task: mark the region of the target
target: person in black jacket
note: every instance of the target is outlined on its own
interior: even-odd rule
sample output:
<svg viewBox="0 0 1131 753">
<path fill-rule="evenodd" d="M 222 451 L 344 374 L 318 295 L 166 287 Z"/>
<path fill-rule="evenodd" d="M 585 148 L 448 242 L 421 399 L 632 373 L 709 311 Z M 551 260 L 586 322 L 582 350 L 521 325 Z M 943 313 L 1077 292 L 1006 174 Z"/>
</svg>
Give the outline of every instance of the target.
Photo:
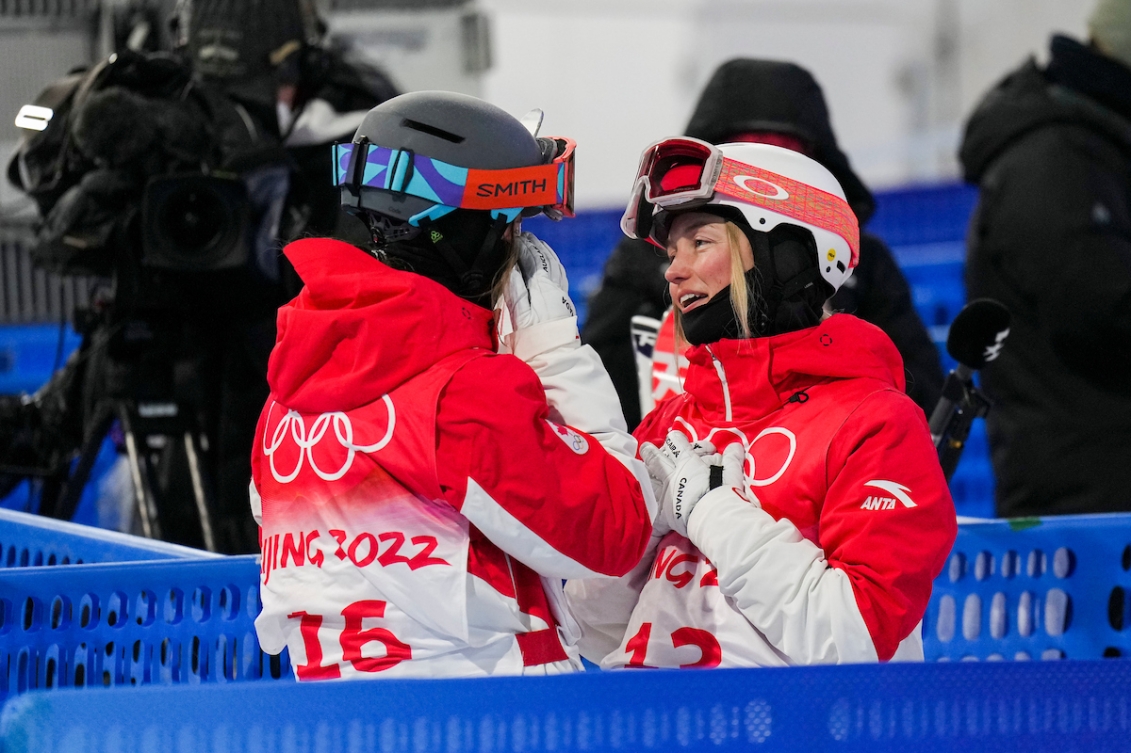
<svg viewBox="0 0 1131 753">
<path fill-rule="evenodd" d="M 736 58 L 719 67 L 703 91 L 685 134 L 715 144 L 731 141 L 753 141 L 791 148 L 813 158 L 830 170 L 843 187 L 862 227 L 876 209 L 872 194 L 855 173 L 835 140 L 821 88 L 808 71 L 792 63 Z M 630 320 L 637 314 L 659 319 L 670 305 L 664 273 L 668 262 L 662 253 L 644 241 L 623 239 L 607 260 L 601 285 L 589 301 L 589 315 L 580 336 L 598 351 L 615 384 L 630 429 L 641 421 L 634 351 L 630 335 Z M 861 233 L 860 262 L 853 275 L 831 300 L 831 309 L 852 313 L 880 327 L 892 339 L 906 362 L 908 393 L 928 415 L 940 396 L 943 377 L 938 354 L 913 306 L 909 288 L 886 245 L 874 235 Z"/>
<path fill-rule="evenodd" d="M 960 154 L 967 180 L 980 186 L 980 196 L 969 229 L 966 283 L 969 297 L 993 297 L 1004 303 L 1013 314 L 1009 344 L 982 372 L 984 390 L 995 404 L 986 421 L 996 478 L 996 512 L 1001 517 L 1131 510 L 1131 4 L 1102 1 L 1091 21 L 1093 43 L 1087 46 L 1065 36 L 1052 37 L 1050 62 L 1043 69 L 1030 59 L 987 94 L 968 122 Z"/>
</svg>

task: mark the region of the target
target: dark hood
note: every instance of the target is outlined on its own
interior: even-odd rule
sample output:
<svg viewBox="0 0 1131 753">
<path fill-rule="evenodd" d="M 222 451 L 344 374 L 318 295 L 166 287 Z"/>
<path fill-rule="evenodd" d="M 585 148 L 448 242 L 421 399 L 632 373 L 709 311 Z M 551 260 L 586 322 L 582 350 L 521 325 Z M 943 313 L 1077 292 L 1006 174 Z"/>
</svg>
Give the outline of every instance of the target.
<svg viewBox="0 0 1131 753">
<path fill-rule="evenodd" d="M 734 135 L 754 131 L 773 131 L 797 136 L 812 148 L 812 156 L 832 172 L 845 191 L 847 199 L 862 226 L 874 213 L 875 203 L 872 194 L 851 168 L 847 156 L 838 148 L 821 87 L 808 71 L 792 63 L 751 59 L 735 59 L 725 63 L 717 69 L 703 91 L 686 130 L 686 135 L 717 144 Z"/>
<path fill-rule="evenodd" d="M 959 154 L 966 182 L 977 183 L 995 158 L 1009 145 L 1028 132 L 1053 124 L 1083 124 L 1107 135 L 1131 154 L 1131 70 L 1070 38 L 1058 35 L 1053 37 L 1050 47 L 1051 58 L 1048 68 L 1040 69 L 1032 58 L 996 85 L 982 100 L 968 122 Z"/>
</svg>

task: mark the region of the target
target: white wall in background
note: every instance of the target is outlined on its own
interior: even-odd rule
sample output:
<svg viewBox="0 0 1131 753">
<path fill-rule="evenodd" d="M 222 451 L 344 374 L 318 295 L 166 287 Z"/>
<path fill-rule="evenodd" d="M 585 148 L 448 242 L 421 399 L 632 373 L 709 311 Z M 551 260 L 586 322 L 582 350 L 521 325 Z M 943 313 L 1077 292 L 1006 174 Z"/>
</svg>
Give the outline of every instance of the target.
<svg viewBox="0 0 1131 753">
<path fill-rule="evenodd" d="M 490 15 L 494 65 L 484 78 L 481 95 L 519 116 L 535 105 L 546 110 L 544 132 L 572 136 L 579 144 L 577 186 L 580 207 L 609 207 L 621 204 L 629 191 L 640 149 L 654 139 L 682 132 L 700 89 L 718 64 L 734 56 L 789 59 L 810 69 L 824 87 L 838 138 L 863 178 L 875 187 L 954 178 L 958 173 L 955 154 L 963 121 L 985 90 L 1027 56 L 1045 50 L 1049 34 L 1056 29 L 1081 37 L 1092 0 L 568 0 L 478 0 L 477 6 Z"/>
</svg>

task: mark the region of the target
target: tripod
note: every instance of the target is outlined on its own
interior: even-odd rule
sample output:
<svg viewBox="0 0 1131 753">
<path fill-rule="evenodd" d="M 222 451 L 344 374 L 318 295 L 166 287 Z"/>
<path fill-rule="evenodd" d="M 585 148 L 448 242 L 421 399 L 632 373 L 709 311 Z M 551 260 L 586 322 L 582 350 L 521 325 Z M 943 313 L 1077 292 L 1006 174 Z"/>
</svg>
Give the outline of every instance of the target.
<svg viewBox="0 0 1131 753">
<path fill-rule="evenodd" d="M 170 452 L 178 442 L 184 450 L 202 542 L 207 551 L 217 551 L 210 513 L 215 501 L 201 462 L 201 455 L 207 444 L 206 436 L 198 430 L 190 412 L 176 402 L 142 402 L 125 399 L 106 399 L 97 404 L 77 461 L 71 474 L 55 488 L 58 492 L 48 495 L 46 488 L 40 503 L 41 514 L 66 520 L 73 517 L 102 443 L 114 420 L 119 421 L 123 431 L 137 514 L 144 536 L 161 540 L 171 533 L 165 524 L 178 517 L 176 499 L 161 491 L 170 484 L 157 483 L 168 473 L 162 462 L 168 462 Z"/>
<path fill-rule="evenodd" d="M 219 547 L 214 525 L 217 501 L 210 463 L 210 440 L 194 408 L 202 398 L 188 398 L 174 374 L 187 363 L 170 323 L 180 320 L 155 314 L 140 318 L 117 318 L 83 311 L 76 314 L 76 326 L 83 334 L 82 346 L 35 396 L 20 401 L 21 408 L 2 410 L 15 442 L 0 442 L 0 479 L 10 484 L 15 477 L 39 478 L 39 514 L 65 520 L 73 519 L 103 445 L 115 422 L 119 425 L 132 487 L 131 522 L 145 536 L 217 551 Z M 199 366 L 190 381 L 201 381 Z"/>
</svg>

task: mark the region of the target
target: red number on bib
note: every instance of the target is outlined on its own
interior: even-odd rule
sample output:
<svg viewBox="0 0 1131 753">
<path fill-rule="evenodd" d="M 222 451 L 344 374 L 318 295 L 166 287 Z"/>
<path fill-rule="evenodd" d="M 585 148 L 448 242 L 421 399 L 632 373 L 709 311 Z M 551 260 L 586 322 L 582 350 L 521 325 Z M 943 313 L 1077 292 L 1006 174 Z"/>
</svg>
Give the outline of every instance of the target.
<svg viewBox="0 0 1131 753">
<path fill-rule="evenodd" d="M 677 648 L 690 645 L 698 647 L 702 653 L 699 660 L 692 663 L 679 665 L 682 669 L 696 667 L 711 668 L 719 666 L 721 662 L 721 647 L 714 635 L 705 630 L 689 627 L 682 627 L 673 632 L 671 636 L 673 646 Z"/>
<path fill-rule="evenodd" d="M 318 636 L 318 631 L 324 619 L 321 615 L 311 615 L 304 611 L 288 614 L 288 618 L 301 618 L 300 631 L 304 646 L 307 660 L 305 664 L 296 666 L 296 674 L 300 680 L 336 679 L 340 677 L 340 670 L 337 665 L 321 666 L 323 655 L 322 649 Z"/>
<path fill-rule="evenodd" d="M 641 626 L 638 632 L 626 643 L 626 650 L 631 652 L 632 656 L 627 666 L 632 667 L 643 668 L 652 626 L 650 622 L 645 622 Z"/>
<path fill-rule="evenodd" d="M 379 672 L 390 668 L 412 657 L 411 647 L 397 638 L 391 631 L 380 627 L 362 628 L 363 620 L 367 618 L 380 618 L 384 616 L 386 602 L 378 600 L 362 600 L 349 605 L 342 610 L 345 626 L 339 637 L 344 660 L 350 662 L 360 672 Z M 296 666 L 296 674 L 300 680 L 340 679 L 341 671 L 337 664 L 322 666 L 323 652 L 318 634 L 323 622 L 323 616 L 300 611 L 289 614 L 288 618 L 300 618 L 300 631 L 306 655 L 306 663 Z M 374 642 L 384 644 L 386 655 L 381 657 L 366 657 L 362 655 L 362 646 Z"/>
<path fill-rule="evenodd" d="M 694 646 L 700 648 L 701 656 L 696 662 L 680 665 L 681 669 L 697 667 L 710 668 L 720 666 L 722 655 L 721 647 L 714 635 L 705 630 L 689 627 L 681 627 L 671 633 L 671 641 L 674 648 L 680 648 L 686 646 Z M 625 650 L 632 655 L 626 667 L 637 668 L 651 668 L 644 664 L 653 623 L 644 622 L 638 631 L 625 645 Z"/>
<path fill-rule="evenodd" d="M 369 672 L 377 672 L 388 669 L 403 661 L 412 657 L 411 648 L 395 637 L 391 631 L 383 628 L 362 629 L 362 619 L 367 618 L 381 618 L 384 614 L 386 602 L 378 600 L 367 600 L 353 603 L 342 610 L 342 614 L 345 618 L 345 627 L 340 638 L 344 659 L 351 662 L 358 671 Z M 362 657 L 361 647 L 372 642 L 382 643 L 386 649 L 386 657 Z"/>
</svg>

